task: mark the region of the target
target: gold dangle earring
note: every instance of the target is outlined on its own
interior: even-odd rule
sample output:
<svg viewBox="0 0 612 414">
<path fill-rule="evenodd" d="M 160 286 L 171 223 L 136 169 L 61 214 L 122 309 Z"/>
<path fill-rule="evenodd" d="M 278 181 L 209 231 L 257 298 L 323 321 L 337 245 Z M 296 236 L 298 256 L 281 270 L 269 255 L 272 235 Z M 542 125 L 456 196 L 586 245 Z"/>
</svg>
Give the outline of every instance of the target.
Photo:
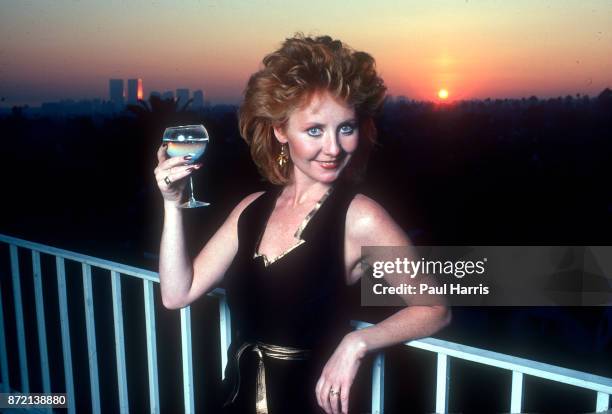
<svg viewBox="0 0 612 414">
<path fill-rule="evenodd" d="M 280 167 L 282 167 L 286 164 L 288 163 L 289 159 L 287 148 L 287 144 L 285 144 L 287 143 L 281 144 L 281 149 L 279 154 L 277 158 L 277 162 Z"/>
</svg>

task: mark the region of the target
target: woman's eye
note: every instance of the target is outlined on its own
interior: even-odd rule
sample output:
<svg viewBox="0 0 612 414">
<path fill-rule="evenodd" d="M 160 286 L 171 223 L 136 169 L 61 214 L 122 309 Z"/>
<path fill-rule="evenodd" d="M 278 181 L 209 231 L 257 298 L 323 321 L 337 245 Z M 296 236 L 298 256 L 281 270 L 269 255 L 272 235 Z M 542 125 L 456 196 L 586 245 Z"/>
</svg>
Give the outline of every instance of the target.
<svg viewBox="0 0 612 414">
<path fill-rule="evenodd" d="M 348 125 L 345 125 L 340 128 L 340 132 L 343 134 L 348 135 L 352 134 L 354 132 L 354 128 L 352 126 Z"/>
<path fill-rule="evenodd" d="M 315 137 L 318 136 L 322 135 L 322 131 L 321 128 L 317 127 L 312 127 L 314 128 L 309 128 L 307 131 L 308 135 Z"/>
</svg>

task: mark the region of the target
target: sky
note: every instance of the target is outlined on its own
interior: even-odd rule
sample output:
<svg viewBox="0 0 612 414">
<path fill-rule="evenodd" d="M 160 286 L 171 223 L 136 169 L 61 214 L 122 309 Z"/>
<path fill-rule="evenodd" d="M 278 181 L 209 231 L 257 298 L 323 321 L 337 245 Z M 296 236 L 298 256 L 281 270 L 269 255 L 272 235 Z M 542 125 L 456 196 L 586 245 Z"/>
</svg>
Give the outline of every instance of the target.
<svg viewBox="0 0 612 414">
<path fill-rule="evenodd" d="M 279 47 L 282 41 L 296 32 L 317 35 L 327 34 L 373 56 L 390 93 L 417 100 L 436 100 L 439 89 L 447 89 L 451 100 L 492 98 L 551 97 L 580 94 L 596 95 L 607 87 L 612 87 L 612 0 L 515 0 L 511 1 L 445 0 L 344 0 L 286 0 L 118 1 L 0 0 L 0 106 L 6 106 L 72 99 L 109 98 L 108 78 L 142 78 L 146 96 L 153 90 L 164 91 L 178 88 L 203 89 L 209 100 L 218 103 L 238 103 L 249 75 L 258 69 L 263 56 Z"/>
</svg>

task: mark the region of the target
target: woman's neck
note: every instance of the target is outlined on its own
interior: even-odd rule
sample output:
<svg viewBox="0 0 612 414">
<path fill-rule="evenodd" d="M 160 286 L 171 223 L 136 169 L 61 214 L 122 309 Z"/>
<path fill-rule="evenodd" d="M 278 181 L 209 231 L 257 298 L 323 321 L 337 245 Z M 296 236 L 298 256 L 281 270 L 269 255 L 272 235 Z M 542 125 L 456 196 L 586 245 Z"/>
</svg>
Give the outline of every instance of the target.
<svg viewBox="0 0 612 414">
<path fill-rule="evenodd" d="M 302 176 L 302 174 L 295 174 L 292 182 L 286 185 L 283 191 L 284 194 L 290 202 L 292 206 L 296 206 L 308 203 L 319 201 L 332 185 L 331 183 L 324 183 L 310 179 L 309 177 Z"/>
</svg>

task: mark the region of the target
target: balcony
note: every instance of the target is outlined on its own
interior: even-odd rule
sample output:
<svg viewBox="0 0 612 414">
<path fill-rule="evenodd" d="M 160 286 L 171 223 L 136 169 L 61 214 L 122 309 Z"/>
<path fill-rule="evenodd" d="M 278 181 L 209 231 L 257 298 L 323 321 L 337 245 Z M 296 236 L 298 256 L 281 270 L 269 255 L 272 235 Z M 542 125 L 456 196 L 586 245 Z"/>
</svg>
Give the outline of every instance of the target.
<svg viewBox="0 0 612 414">
<path fill-rule="evenodd" d="M 129 413 L 128 377 L 146 378 L 148 400 L 138 405 L 153 413 L 161 412 L 157 345 L 159 335 L 155 309 L 155 284 L 159 283 L 158 273 L 48 246 L 0 235 L 0 253 L 8 257 L 0 257 L 0 271 L 3 277 L 0 286 L 0 393 L 50 393 L 59 389 L 66 393 L 69 413 L 76 413 L 77 399 L 85 397 L 76 394 L 73 356 L 76 351 L 86 351 L 90 400 L 86 404 L 92 413 L 102 413 L 101 398 L 116 398 L 120 413 Z M 452 359 L 461 359 L 477 364 L 494 367 L 511 374 L 510 404 L 505 410 L 515 413 L 523 412 L 524 382 L 527 375 L 592 391 L 592 410 L 599 412 L 609 410 L 612 391 L 612 379 L 566 368 L 433 338 L 424 338 L 405 343 L 406 349 L 415 348 L 431 352 L 435 355 L 435 401 L 431 401 L 430 411 L 448 413 L 449 393 L 452 389 L 451 364 Z M 145 320 L 146 372 L 134 372 L 127 369 L 125 317 L 124 300 L 122 296 L 122 285 L 129 278 L 141 284 L 143 299 L 142 313 Z M 180 341 L 183 413 L 196 413 L 191 307 L 180 309 Z M 96 336 L 100 334 L 100 320 L 113 321 L 116 387 L 112 395 L 101 395 L 100 372 L 108 367 L 100 367 Z M 78 283 L 82 286 L 82 308 L 86 331 L 84 349 L 73 349 L 74 321 L 69 315 L 67 282 L 76 283 L 73 272 L 67 272 L 67 265 L 80 268 Z M 223 290 L 216 289 L 208 294 L 218 306 L 218 323 L 220 372 L 222 377 L 227 361 L 226 352 L 231 341 L 231 316 Z M 385 353 L 381 352 L 374 357 L 371 375 L 371 412 L 382 414 L 385 410 Z M 94 272 L 101 277 L 109 278 L 112 301 L 112 316 L 94 313 Z M 61 355 L 50 355 L 63 366 L 63 382 L 52 387 L 48 335 L 49 329 L 56 329 L 61 339 Z M 34 304 L 35 330 L 29 329 L 24 310 L 24 298 L 31 298 Z M 10 313 L 14 315 L 14 320 L 5 320 L 9 304 L 2 302 L 5 297 L 13 298 Z M 31 273 L 33 279 L 26 284 L 33 289 L 24 289 L 25 281 L 21 274 Z M 370 325 L 362 321 L 352 321 L 356 330 Z M 34 378 L 42 385 L 34 390 L 29 381 Z M 58 303 L 50 315 L 49 302 Z M 55 269 L 42 265 L 54 261 Z M 18 351 L 9 355 L 9 344 Z M 25 269 L 22 262 L 31 263 L 31 268 Z M 27 346 L 28 339 L 38 346 Z M 51 284 L 57 289 L 44 289 Z M 58 321 L 58 326 L 53 326 L 52 321 Z"/>
</svg>

